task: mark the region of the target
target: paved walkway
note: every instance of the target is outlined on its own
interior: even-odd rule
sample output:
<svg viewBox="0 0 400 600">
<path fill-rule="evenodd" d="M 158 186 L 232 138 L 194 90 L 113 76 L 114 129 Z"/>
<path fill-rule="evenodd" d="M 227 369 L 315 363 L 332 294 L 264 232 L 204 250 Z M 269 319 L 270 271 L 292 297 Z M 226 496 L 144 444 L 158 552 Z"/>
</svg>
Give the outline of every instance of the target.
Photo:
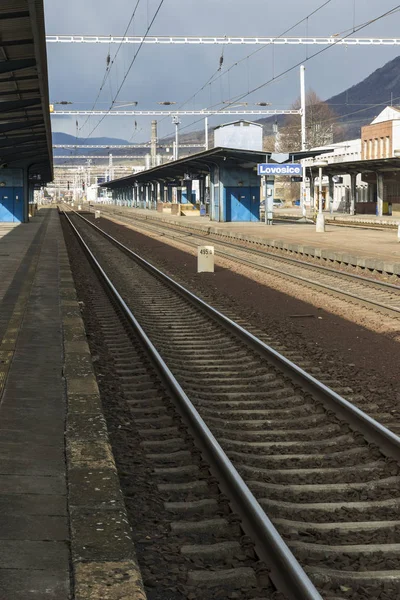
<svg viewBox="0 0 400 600">
<path fill-rule="evenodd" d="M 142 218 L 157 219 L 170 223 L 181 225 L 199 230 L 204 230 L 226 236 L 253 241 L 269 246 L 287 250 L 302 255 L 317 256 L 336 261 L 383 271 L 390 273 L 400 274 L 400 244 L 398 240 L 396 230 L 376 230 L 357 228 L 341 228 L 327 225 L 325 233 L 316 233 L 314 224 L 297 223 L 299 224 L 283 223 L 268 226 L 263 223 L 218 223 L 210 221 L 207 217 L 179 217 L 154 211 L 105 205 L 98 207 L 101 212 L 132 217 L 136 214 Z"/>
<path fill-rule="evenodd" d="M 0 246 L 7 259 L 1 263 L 1 276 L 5 273 L 1 311 L 3 318 L 3 331 L 0 356 L 4 384 L 0 412 L 0 597 L 8 600 L 34 598 L 46 598 L 66 600 L 70 597 L 70 558 L 67 507 L 67 492 L 64 447 L 65 397 L 61 375 L 62 369 L 62 338 L 60 316 L 58 281 L 57 240 L 54 227 L 49 226 L 49 215 L 34 218 L 32 223 L 18 226 L 8 230 L 2 225 Z M 5 281 L 10 281 L 8 289 L 4 293 Z M 6 325 L 4 315 L 9 317 Z"/>
<path fill-rule="evenodd" d="M 117 600 L 145 600 L 139 569 L 137 565 L 125 508 L 110 444 L 88 346 L 57 210 L 43 210 L 29 223 L 16 226 L 0 225 L 0 600 Z"/>
</svg>

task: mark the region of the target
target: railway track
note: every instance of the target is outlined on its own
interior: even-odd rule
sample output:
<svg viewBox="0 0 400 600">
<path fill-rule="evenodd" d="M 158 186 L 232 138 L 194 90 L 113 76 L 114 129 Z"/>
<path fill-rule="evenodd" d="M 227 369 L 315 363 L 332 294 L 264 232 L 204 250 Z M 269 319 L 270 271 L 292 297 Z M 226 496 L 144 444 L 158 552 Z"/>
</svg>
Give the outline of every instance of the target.
<svg viewBox="0 0 400 600">
<path fill-rule="evenodd" d="M 374 280 L 370 278 L 307 262 L 290 257 L 279 256 L 275 253 L 242 246 L 238 244 L 223 240 L 218 236 L 189 231 L 169 224 L 167 228 L 136 216 L 134 220 L 122 217 L 128 223 L 139 230 L 145 231 L 178 241 L 190 247 L 194 248 L 206 242 L 214 245 L 218 256 L 231 261 L 247 265 L 259 270 L 272 273 L 292 280 L 306 286 L 367 307 L 395 318 L 400 318 L 400 286 L 390 283 Z"/>
<path fill-rule="evenodd" d="M 308 575 L 326 598 L 378 599 L 383 600 L 400 596 L 400 510 L 399 473 L 400 439 L 292 363 L 173 282 L 78 216 L 73 216 L 72 220 L 104 269 L 111 274 L 113 281 L 181 387 L 189 397 L 233 464 L 268 515 Z M 282 563 L 275 573 L 279 584 L 289 580 Z M 173 446 L 173 453 L 180 451 L 163 438 L 158 454 L 168 453 L 168 444 Z M 305 597 L 288 586 L 285 591 L 297 599 Z"/>
</svg>

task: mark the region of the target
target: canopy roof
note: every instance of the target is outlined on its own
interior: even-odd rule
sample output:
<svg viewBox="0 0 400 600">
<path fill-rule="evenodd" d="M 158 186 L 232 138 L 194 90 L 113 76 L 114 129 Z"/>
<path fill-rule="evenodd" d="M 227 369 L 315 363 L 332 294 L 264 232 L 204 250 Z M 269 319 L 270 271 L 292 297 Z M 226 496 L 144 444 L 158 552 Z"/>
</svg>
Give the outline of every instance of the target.
<svg viewBox="0 0 400 600">
<path fill-rule="evenodd" d="M 336 175 L 357 173 L 378 172 L 400 170 L 400 158 L 382 158 L 380 159 L 374 159 L 351 161 L 346 162 L 330 163 L 323 167 L 323 173 L 326 174 Z M 316 172 L 318 170 L 318 166 L 309 165 L 311 166 L 307 166 L 307 173 L 309 168 Z"/>
<path fill-rule="evenodd" d="M 217 147 L 212 149 L 197 153 L 175 161 L 169 162 L 159 166 L 134 174 L 102 184 L 102 187 L 117 188 L 158 181 L 171 182 L 183 180 L 187 174 L 192 174 L 196 176 L 207 175 L 210 173 L 210 169 L 215 166 L 220 166 L 252 169 L 260 163 L 271 162 L 271 152 L 264 152 Z M 290 153 L 290 161 L 294 162 L 301 159 L 315 156 L 321 154 L 321 150 L 313 151 L 296 152 Z"/>
<path fill-rule="evenodd" d="M 30 174 L 42 182 L 50 181 L 53 177 L 52 164 L 52 152 L 46 48 L 43 0 L 1 0 L 0 5 L 0 167 L 30 166 Z"/>
</svg>

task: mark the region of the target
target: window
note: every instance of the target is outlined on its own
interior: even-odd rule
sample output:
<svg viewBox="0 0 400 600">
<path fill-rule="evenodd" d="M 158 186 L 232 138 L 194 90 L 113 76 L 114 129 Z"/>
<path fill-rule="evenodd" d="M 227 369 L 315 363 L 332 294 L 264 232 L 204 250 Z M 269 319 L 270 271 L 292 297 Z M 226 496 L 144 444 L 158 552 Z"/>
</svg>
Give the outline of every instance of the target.
<svg viewBox="0 0 400 600">
<path fill-rule="evenodd" d="M 390 157 L 390 136 L 386 136 L 386 157 Z"/>
<path fill-rule="evenodd" d="M 376 159 L 378 158 L 379 148 L 378 144 L 379 144 L 378 138 L 375 138 L 374 141 L 374 158 Z"/>
</svg>

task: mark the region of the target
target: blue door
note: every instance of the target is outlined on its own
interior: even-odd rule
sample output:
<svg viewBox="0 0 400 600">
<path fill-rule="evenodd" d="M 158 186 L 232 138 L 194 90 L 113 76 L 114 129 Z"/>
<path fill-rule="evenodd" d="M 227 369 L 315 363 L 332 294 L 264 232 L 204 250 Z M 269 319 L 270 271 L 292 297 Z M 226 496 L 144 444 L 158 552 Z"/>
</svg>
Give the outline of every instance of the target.
<svg viewBox="0 0 400 600">
<path fill-rule="evenodd" d="M 14 192 L 12 187 L 4 187 L 0 189 L 0 222 L 14 222 Z"/>
<path fill-rule="evenodd" d="M 23 222 L 23 189 L 21 188 L 14 188 L 14 222 Z"/>
<path fill-rule="evenodd" d="M 257 223 L 260 219 L 260 186 L 251 186 L 250 189 L 250 203 L 251 221 L 256 221 Z"/>
<path fill-rule="evenodd" d="M 23 188 L 4 187 L 0 189 L 0 222 L 23 222 Z"/>
<path fill-rule="evenodd" d="M 226 187 L 226 221 L 239 222 L 259 221 L 259 189 L 255 187 Z"/>
</svg>

